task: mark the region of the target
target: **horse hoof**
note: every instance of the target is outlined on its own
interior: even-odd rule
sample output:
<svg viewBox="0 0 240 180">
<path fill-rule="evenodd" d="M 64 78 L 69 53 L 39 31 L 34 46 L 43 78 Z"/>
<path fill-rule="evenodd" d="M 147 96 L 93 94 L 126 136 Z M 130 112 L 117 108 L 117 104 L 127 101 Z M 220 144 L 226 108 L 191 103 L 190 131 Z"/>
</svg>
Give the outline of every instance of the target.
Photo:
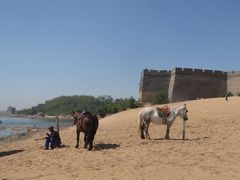
<svg viewBox="0 0 240 180">
<path fill-rule="evenodd" d="M 78 148 L 80 146 L 76 145 L 75 148 Z"/>
</svg>

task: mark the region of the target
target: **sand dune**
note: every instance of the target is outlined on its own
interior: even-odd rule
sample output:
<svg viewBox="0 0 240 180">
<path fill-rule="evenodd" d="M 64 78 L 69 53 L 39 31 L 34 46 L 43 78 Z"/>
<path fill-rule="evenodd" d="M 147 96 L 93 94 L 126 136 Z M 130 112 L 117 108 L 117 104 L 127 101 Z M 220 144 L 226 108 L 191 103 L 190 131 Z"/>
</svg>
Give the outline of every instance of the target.
<svg viewBox="0 0 240 180">
<path fill-rule="evenodd" d="M 181 140 L 182 132 L 182 120 L 177 119 L 171 128 L 170 135 L 171 140 L 163 140 L 167 126 L 151 125 L 149 130 L 152 140 L 141 140 L 138 135 L 137 126 L 138 112 L 142 108 L 125 111 L 105 118 L 100 120 L 100 126 L 95 139 L 95 150 L 91 152 L 85 150 L 82 143 L 83 136 L 81 136 L 81 141 L 79 150 L 74 148 L 76 135 L 73 127 L 61 131 L 61 137 L 63 142 L 66 146 L 58 149 L 46 151 L 42 149 L 43 140 L 35 141 L 33 140 L 44 136 L 44 132 L 38 132 L 29 138 L 14 142 L 2 143 L 0 149 L 0 179 L 91 179 L 111 179 L 115 180 L 130 179 L 194 179 L 239 179 L 240 175 L 240 99 L 239 97 L 233 97 L 226 101 L 222 98 L 199 100 L 186 102 L 189 113 L 189 120 L 187 124 L 186 140 Z"/>
</svg>

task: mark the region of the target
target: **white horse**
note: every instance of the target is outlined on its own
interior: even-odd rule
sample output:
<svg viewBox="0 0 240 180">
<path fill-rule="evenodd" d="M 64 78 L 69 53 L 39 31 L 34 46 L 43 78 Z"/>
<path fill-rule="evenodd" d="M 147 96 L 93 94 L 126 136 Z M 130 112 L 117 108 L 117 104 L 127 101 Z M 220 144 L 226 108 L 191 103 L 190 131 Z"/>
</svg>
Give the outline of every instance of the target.
<svg viewBox="0 0 240 180">
<path fill-rule="evenodd" d="M 150 122 L 161 125 L 162 123 L 163 125 L 166 124 L 167 126 L 167 131 L 166 129 L 165 139 L 170 139 L 169 135 L 170 129 L 171 126 L 176 118 L 177 117 L 181 117 L 179 118 L 183 119 L 183 139 L 185 139 L 185 133 L 186 123 L 185 123 L 188 119 L 188 114 L 187 116 L 188 111 L 186 107 L 186 104 L 183 104 L 185 105 L 175 108 L 171 108 L 169 109 L 169 113 L 167 117 L 163 115 L 162 117 L 162 114 L 161 109 L 154 107 L 147 107 L 143 109 L 139 112 L 139 117 L 138 123 L 139 133 L 142 139 L 150 139 L 149 132 L 148 134 L 148 130 L 150 123 Z"/>
</svg>

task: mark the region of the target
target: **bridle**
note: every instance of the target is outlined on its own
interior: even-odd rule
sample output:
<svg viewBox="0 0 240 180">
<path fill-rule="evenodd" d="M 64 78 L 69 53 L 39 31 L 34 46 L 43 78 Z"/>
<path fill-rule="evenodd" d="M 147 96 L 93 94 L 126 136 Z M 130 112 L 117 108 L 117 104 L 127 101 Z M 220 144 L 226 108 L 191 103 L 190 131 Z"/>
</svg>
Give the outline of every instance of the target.
<svg viewBox="0 0 240 180">
<path fill-rule="evenodd" d="M 80 115 L 74 115 L 73 118 L 74 122 L 73 120 L 73 125 L 77 125 L 77 124 L 80 120 L 82 118 L 78 116 Z"/>
<path fill-rule="evenodd" d="M 180 119 L 184 119 L 182 120 L 187 121 L 189 119 L 184 117 L 183 118 L 180 114 L 176 114 L 178 118 L 179 117 Z M 185 107 L 186 113 L 187 115 L 188 111 Z M 181 114 L 182 114 L 182 113 L 181 112 Z"/>
</svg>

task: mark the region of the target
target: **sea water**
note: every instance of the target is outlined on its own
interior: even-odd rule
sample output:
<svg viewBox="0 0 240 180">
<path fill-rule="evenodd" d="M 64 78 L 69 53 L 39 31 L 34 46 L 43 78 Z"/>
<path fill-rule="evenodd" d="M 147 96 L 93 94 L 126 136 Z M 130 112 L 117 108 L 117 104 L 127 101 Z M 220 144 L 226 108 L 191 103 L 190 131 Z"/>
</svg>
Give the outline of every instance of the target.
<svg viewBox="0 0 240 180">
<path fill-rule="evenodd" d="M 0 138 L 5 137 L 11 136 L 12 135 L 19 134 L 27 132 L 27 129 L 30 128 L 46 128 L 50 126 L 55 126 L 56 124 L 56 120 L 46 119 L 34 119 L 22 118 L 4 117 L 0 117 Z M 71 120 L 60 120 L 59 122 L 59 126 L 61 127 L 65 127 L 73 125 Z"/>
</svg>

